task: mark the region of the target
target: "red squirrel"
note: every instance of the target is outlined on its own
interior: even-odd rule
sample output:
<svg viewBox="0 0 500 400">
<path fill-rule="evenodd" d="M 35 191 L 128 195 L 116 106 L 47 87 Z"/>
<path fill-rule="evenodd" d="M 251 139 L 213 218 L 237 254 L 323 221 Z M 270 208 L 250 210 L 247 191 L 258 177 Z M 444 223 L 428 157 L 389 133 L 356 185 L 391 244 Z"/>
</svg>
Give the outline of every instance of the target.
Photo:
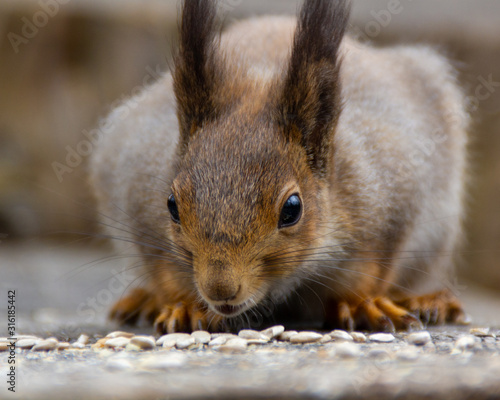
<svg viewBox="0 0 500 400">
<path fill-rule="evenodd" d="M 346 0 L 305 0 L 297 17 L 265 16 L 237 22 L 221 34 L 215 0 L 185 0 L 182 8 L 179 49 L 171 71 L 132 100 L 135 107 L 117 108 L 106 120 L 110 128 L 91 158 L 90 177 L 109 235 L 129 246 L 141 284 L 113 306 L 110 317 L 125 323 L 135 323 L 140 317 L 152 321 L 160 333 L 204 329 L 215 331 L 262 313 L 279 323 L 281 316 L 295 323 L 315 317 L 327 326 L 382 331 L 422 328 L 422 324 L 460 321 L 465 316 L 459 301 L 446 286 L 462 231 L 468 118 L 454 70 L 443 56 L 427 46 L 374 47 L 356 41 L 346 33 L 350 11 Z"/>
</svg>

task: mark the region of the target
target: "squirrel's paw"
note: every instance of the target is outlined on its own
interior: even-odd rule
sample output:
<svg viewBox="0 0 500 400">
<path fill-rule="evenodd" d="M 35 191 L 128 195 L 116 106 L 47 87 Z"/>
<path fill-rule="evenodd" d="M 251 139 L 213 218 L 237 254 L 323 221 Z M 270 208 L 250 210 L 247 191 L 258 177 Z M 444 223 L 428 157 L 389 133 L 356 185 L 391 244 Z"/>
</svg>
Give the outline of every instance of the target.
<svg viewBox="0 0 500 400">
<path fill-rule="evenodd" d="M 449 290 L 446 289 L 435 293 L 419 296 L 410 297 L 402 300 L 394 301 L 386 297 L 379 297 L 372 299 L 367 299 L 360 303 L 353 305 L 345 301 L 337 303 L 337 309 L 335 314 L 336 320 L 341 327 L 348 330 L 361 329 L 369 329 L 375 331 L 392 332 L 396 330 L 415 330 L 422 329 L 424 325 L 442 324 L 446 322 L 459 323 L 466 323 L 467 319 L 460 302 Z"/>
<path fill-rule="evenodd" d="M 463 309 L 459 300 L 447 289 L 445 289 L 437 292 L 425 295 L 408 298 L 397 302 L 398 305 L 407 309 L 420 318 L 420 319 L 425 325 L 430 324 L 434 325 L 438 324 L 442 324 L 446 322 L 457 323 L 467 323 L 467 317 Z"/>
<path fill-rule="evenodd" d="M 395 304 L 388 297 L 379 297 L 372 299 L 367 299 L 354 305 L 344 301 L 335 304 L 335 310 L 331 310 L 335 316 L 333 318 L 333 322 L 338 326 L 349 331 L 357 329 L 367 329 L 380 332 L 394 332 L 396 329 L 401 330 L 415 330 L 422 329 L 422 324 L 416 316 L 412 314 L 407 310 Z"/>
<path fill-rule="evenodd" d="M 153 295 L 148 291 L 142 288 L 134 288 L 130 294 L 116 302 L 111 309 L 109 314 L 109 318 L 116 321 L 121 324 L 133 325 L 137 323 L 140 318 L 143 318 L 150 323 L 152 323 L 158 314 L 157 305 Z"/>
<path fill-rule="evenodd" d="M 386 332 L 394 332 L 396 329 L 401 330 L 415 330 L 422 329 L 422 324 L 417 317 L 404 308 L 395 304 L 389 299 L 385 297 L 380 297 L 372 299 L 367 299 L 362 302 L 355 305 L 342 301 L 337 304 L 336 319 L 341 328 L 351 331 L 358 329 L 368 329 L 373 331 Z"/>
<path fill-rule="evenodd" d="M 215 331 L 221 324 L 223 318 L 195 304 L 179 302 L 180 303 L 165 305 L 161 310 L 159 315 L 156 319 L 154 323 L 156 329 L 159 334 L 181 332 L 189 332 L 197 330 L 204 330 Z"/>
</svg>

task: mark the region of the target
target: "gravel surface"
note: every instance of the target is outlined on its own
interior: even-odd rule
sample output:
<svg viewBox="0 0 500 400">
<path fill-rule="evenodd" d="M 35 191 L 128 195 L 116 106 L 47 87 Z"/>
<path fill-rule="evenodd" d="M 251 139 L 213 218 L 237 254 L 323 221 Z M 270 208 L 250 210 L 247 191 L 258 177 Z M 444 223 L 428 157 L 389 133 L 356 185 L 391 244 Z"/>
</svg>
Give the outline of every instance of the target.
<svg viewBox="0 0 500 400">
<path fill-rule="evenodd" d="M 350 333 L 338 330 L 331 332 L 288 332 L 280 325 L 264 331 L 243 330 L 237 335 L 224 333 L 215 335 L 200 330 L 191 334 L 169 334 L 158 338 L 121 331 L 112 332 L 104 337 L 100 335 L 82 334 L 71 343 L 60 341 L 56 338 L 41 338 L 31 335 L 18 335 L 12 348 L 18 371 L 16 393 L 23 398 L 104 398 L 110 396 L 118 398 L 198 398 L 209 399 L 232 398 L 368 398 L 425 398 L 429 396 L 458 399 L 481 398 L 500 394 L 500 330 L 486 327 L 442 327 L 419 332 L 390 334 L 380 333 L 366 335 L 360 332 Z M 0 351 L 10 355 L 12 342 L 5 338 L 0 338 Z M 1 365 L 0 374 L 6 376 L 9 366 Z"/>
</svg>

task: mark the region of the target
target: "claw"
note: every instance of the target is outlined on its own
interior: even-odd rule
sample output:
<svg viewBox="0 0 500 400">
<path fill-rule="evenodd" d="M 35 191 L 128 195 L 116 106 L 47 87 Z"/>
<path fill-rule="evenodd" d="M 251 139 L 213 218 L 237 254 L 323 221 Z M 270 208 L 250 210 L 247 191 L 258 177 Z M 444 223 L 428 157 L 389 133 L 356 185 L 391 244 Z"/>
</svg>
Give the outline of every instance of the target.
<svg viewBox="0 0 500 400">
<path fill-rule="evenodd" d="M 177 319 L 173 318 L 173 320 L 172 318 L 168 324 L 167 332 L 170 333 L 174 333 L 178 331 L 177 326 L 178 328 L 178 323 Z"/>
<path fill-rule="evenodd" d="M 339 320 L 342 328 L 348 331 L 354 331 L 355 324 L 352 315 L 351 311 L 348 304 L 345 302 L 341 302 L 339 305 L 339 311 L 338 309 L 339 315 Z"/>
<path fill-rule="evenodd" d="M 203 324 L 201 320 L 199 319 L 197 322 L 197 329 L 200 330 L 204 330 Z"/>
<path fill-rule="evenodd" d="M 420 320 L 415 316 L 409 313 L 402 317 L 402 322 L 405 327 L 406 330 L 411 331 L 416 331 L 423 330 L 424 326 Z"/>
<path fill-rule="evenodd" d="M 383 316 L 378 320 L 374 330 L 380 331 L 383 332 L 394 333 L 395 331 L 395 327 L 392 321 L 387 316 Z"/>
<path fill-rule="evenodd" d="M 430 311 L 430 316 L 429 320 L 430 324 L 434 325 L 441 324 L 444 322 L 444 318 L 441 317 L 442 315 L 439 310 L 437 306 L 434 306 Z"/>
<path fill-rule="evenodd" d="M 420 318 L 424 325 L 427 326 L 431 320 L 431 315 L 430 310 L 417 310 L 420 316 Z"/>
</svg>

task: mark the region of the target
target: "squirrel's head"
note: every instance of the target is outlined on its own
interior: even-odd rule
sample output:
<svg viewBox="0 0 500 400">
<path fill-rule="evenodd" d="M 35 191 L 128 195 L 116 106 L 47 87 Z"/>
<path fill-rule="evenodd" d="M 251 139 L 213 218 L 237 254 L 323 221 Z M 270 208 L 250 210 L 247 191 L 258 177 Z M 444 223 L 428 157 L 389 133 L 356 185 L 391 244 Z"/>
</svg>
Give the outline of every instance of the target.
<svg viewBox="0 0 500 400">
<path fill-rule="evenodd" d="M 306 261 L 313 255 L 309 249 L 317 247 L 325 216 L 331 214 L 325 201 L 333 158 L 333 137 L 341 108 L 339 47 L 347 24 L 348 10 L 345 1 L 306 0 L 299 17 L 289 59 L 281 74 L 263 82 L 249 76 L 241 66 L 231 65 L 231 57 L 221 49 L 216 24 L 216 6 L 213 0 L 185 0 L 181 26 L 181 41 L 173 75 L 180 130 L 177 167 L 168 200 L 174 241 L 192 254 L 194 281 L 199 294 L 212 310 L 225 316 L 234 316 L 260 303 L 263 299 L 284 296 L 294 287 L 306 271 Z"/>
</svg>

